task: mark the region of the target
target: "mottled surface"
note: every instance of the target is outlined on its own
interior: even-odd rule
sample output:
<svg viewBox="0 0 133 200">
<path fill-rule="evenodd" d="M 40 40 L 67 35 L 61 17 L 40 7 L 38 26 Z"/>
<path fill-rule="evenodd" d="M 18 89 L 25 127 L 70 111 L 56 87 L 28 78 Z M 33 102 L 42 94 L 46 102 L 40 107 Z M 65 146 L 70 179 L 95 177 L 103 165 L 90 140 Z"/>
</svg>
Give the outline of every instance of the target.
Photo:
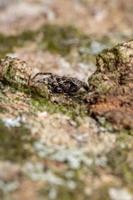
<svg viewBox="0 0 133 200">
<path fill-rule="evenodd" d="M 31 199 L 36 200 L 71 200 L 75 199 L 80 200 L 119 200 L 133 200 L 133 132 L 132 128 L 133 122 L 132 104 L 133 100 L 132 89 L 132 65 L 133 11 L 133 7 L 132 0 L 121 1 L 107 0 L 26 0 L 21 1 L 15 0 L 0 0 L 0 59 L 2 59 L 0 63 L 0 199 L 5 200 L 27 200 Z M 60 88 L 64 87 L 63 76 L 70 83 L 76 82 L 80 83 L 84 82 L 88 84 L 90 91 L 77 91 L 68 95 L 66 92 L 56 93 L 50 88 L 57 84 Z M 49 72 L 57 76 L 49 77 L 50 84 L 35 84 L 35 89 L 29 84 L 31 77 L 40 72 Z M 40 80 L 43 77 L 36 77 Z"/>
<path fill-rule="evenodd" d="M 31 74 L 31 70 L 30 68 L 25 62 L 15 58 L 7 57 L 5 59 L 1 59 L 0 64 L 0 80 L 3 81 L 5 80 L 6 81 L 11 84 L 15 84 L 19 86 L 19 85 L 21 86 L 28 85 L 29 78 Z"/>
<path fill-rule="evenodd" d="M 88 81 L 90 86 L 90 90 L 94 93 L 87 99 L 91 101 L 91 111 L 95 116 L 99 115 L 103 116 L 116 125 L 120 127 L 132 129 L 133 127 L 133 41 L 131 41 L 117 46 L 110 50 L 105 50 L 104 52 L 97 56 L 97 70 L 93 75 Z"/>
</svg>

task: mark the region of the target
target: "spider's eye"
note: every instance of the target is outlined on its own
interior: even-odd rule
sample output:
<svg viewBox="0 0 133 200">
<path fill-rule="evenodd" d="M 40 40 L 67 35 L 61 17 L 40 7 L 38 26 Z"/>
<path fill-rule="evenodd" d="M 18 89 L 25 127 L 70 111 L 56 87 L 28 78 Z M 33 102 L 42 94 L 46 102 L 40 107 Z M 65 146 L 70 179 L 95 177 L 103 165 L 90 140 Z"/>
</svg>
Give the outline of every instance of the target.
<svg viewBox="0 0 133 200">
<path fill-rule="evenodd" d="M 58 93 L 62 93 L 63 92 L 62 88 L 61 88 L 57 86 L 57 87 L 54 88 L 54 92 Z"/>
<path fill-rule="evenodd" d="M 47 78 L 43 78 L 42 81 L 44 83 L 48 83 L 48 79 Z"/>
</svg>

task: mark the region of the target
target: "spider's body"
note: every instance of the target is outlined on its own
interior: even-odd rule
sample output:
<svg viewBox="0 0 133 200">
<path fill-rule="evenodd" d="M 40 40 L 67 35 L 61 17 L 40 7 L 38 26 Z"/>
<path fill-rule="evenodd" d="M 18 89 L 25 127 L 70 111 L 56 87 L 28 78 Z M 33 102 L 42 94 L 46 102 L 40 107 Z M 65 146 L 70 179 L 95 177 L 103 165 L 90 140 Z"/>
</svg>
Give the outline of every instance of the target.
<svg viewBox="0 0 133 200">
<path fill-rule="evenodd" d="M 33 82 L 47 85 L 48 89 L 54 93 L 63 93 L 71 95 L 71 94 L 76 93 L 81 89 L 88 91 L 88 86 L 85 82 L 81 81 L 76 78 L 71 77 L 61 76 L 55 74 L 49 73 L 38 73 L 32 78 L 31 78 L 30 82 Z"/>
</svg>

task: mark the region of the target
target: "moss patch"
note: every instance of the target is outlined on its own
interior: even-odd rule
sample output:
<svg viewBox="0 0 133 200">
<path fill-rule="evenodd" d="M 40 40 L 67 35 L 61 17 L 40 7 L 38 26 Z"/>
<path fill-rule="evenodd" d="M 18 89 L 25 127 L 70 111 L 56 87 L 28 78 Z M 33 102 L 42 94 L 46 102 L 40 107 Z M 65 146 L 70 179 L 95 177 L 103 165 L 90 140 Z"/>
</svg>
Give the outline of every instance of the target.
<svg viewBox="0 0 133 200">
<path fill-rule="evenodd" d="M 19 35 L 15 36 L 5 36 L 2 34 L 0 34 L 0 58 L 4 57 L 7 53 L 12 53 L 14 51 L 15 47 L 19 47 L 24 46 L 25 42 L 31 41 L 35 38 L 35 34 L 37 33 L 30 31 L 26 31 L 28 32 L 25 32 Z"/>
<path fill-rule="evenodd" d="M 133 41 L 129 41 L 121 44 L 116 45 L 114 48 L 105 50 L 100 54 L 96 57 L 97 63 L 97 69 L 95 73 L 88 79 L 90 90 L 94 95 L 88 95 L 89 108 L 95 117 L 101 116 L 104 117 L 113 124 L 115 128 L 122 129 L 133 130 L 133 125 L 132 121 L 133 117 L 133 103 L 132 99 L 133 81 L 132 83 L 133 77 Z"/>
<path fill-rule="evenodd" d="M 40 42 L 40 46 L 44 49 L 48 49 L 48 50 L 53 52 L 57 52 L 63 55 L 65 55 L 69 53 L 73 48 L 78 48 L 82 46 L 90 46 L 90 38 L 87 36 L 83 34 L 78 30 L 75 28 L 71 26 L 65 26 L 63 27 L 54 25 L 50 26 L 51 25 L 45 25 L 45 26 L 41 28 L 40 32 L 43 34 L 41 44 Z"/>
<path fill-rule="evenodd" d="M 109 152 L 107 156 L 108 160 L 108 166 L 110 167 L 111 171 L 111 173 L 119 178 L 122 182 L 122 184 L 126 185 L 127 186 L 133 191 L 133 184 L 132 186 L 133 178 L 133 172 L 132 174 L 133 168 L 133 159 L 132 161 L 133 153 L 133 147 L 132 136 L 133 132 L 122 131 L 118 137 L 117 139 L 117 143 L 114 149 L 110 152 Z"/>
<path fill-rule="evenodd" d="M 32 149 L 31 147 L 34 140 L 33 139 L 31 135 L 29 130 L 23 125 L 22 125 L 19 127 L 9 127 L 11 128 L 6 127 L 2 121 L 0 121 L 0 159 L 3 160 L 19 161 L 19 162 L 23 161 L 29 157 L 32 153 Z"/>
<path fill-rule="evenodd" d="M 39 193 L 40 199 L 44 199 L 45 198 L 47 200 L 52 199 L 52 195 L 53 192 L 55 192 L 55 197 L 53 199 L 68 200 L 74 200 L 72 199 L 82 200 L 87 199 L 87 195 L 84 193 L 85 185 L 84 181 L 82 180 L 81 175 L 82 169 L 78 170 L 73 171 L 73 178 L 71 179 L 70 180 L 65 177 L 65 175 L 60 173 L 60 175 L 58 177 L 59 179 L 60 177 L 63 182 L 62 186 L 61 184 L 57 185 L 55 184 L 49 185 L 51 184 L 45 185 L 45 187 L 40 190 Z M 72 182 L 75 186 L 75 187 L 72 188 Z M 77 192 L 78 190 L 78 194 Z"/>
<path fill-rule="evenodd" d="M 32 96 L 31 102 L 32 108 L 34 112 L 39 111 L 39 110 L 42 111 L 47 111 L 51 113 L 62 113 L 70 117 L 74 120 L 75 120 L 76 122 L 79 117 L 82 118 L 86 116 L 87 114 L 86 110 L 84 105 L 81 105 L 75 102 L 74 101 L 66 104 L 61 102 L 60 104 L 52 102 L 49 100 L 45 98 L 34 96 L 33 98 Z"/>
<path fill-rule="evenodd" d="M 101 43 L 101 44 L 105 44 L 105 47 L 109 45 L 111 43 L 110 39 L 106 40 L 100 39 L 92 38 L 89 36 L 83 33 L 74 27 L 72 26 L 66 26 L 50 25 L 48 24 L 41 27 L 41 28 L 36 31 L 26 31 L 18 35 L 10 36 L 5 36 L 2 34 L 0 34 L 0 58 L 4 57 L 7 53 L 11 53 L 14 52 L 15 48 L 24 46 L 26 42 L 34 42 L 38 45 L 38 49 L 47 50 L 54 53 L 58 53 L 64 56 L 68 55 L 74 48 L 78 53 L 81 58 L 85 59 L 90 58 L 89 54 L 93 54 L 93 51 L 91 47 L 92 41 L 97 41 Z"/>
</svg>

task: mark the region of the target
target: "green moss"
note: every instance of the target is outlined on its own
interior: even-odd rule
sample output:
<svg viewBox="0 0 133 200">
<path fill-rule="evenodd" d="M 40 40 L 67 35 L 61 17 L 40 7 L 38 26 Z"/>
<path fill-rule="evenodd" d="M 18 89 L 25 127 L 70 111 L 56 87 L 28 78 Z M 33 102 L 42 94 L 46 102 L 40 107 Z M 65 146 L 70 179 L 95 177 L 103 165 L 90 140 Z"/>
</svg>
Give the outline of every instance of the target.
<svg viewBox="0 0 133 200">
<path fill-rule="evenodd" d="M 2 34 L 0 34 L 0 58 L 4 57 L 6 53 L 12 52 L 13 51 L 13 47 L 16 46 L 16 41 L 14 36 L 8 36 L 10 37 L 5 36 Z"/>
<path fill-rule="evenodd" d="M 30 156 L 31 156 L 32 152 L 31 147 L 34 140 L 33 139 L 31 135 L 29 130 L 22 125 L 19 127 L 9 127 L 11 128 L 6 127 L 2 121 L 0 121 L 0 160 L 6 160 L 17 161 L 21 162 L 26 159 Z"/>
<path fill-rule="evenodd" d="M 56 193 L 56 198 L 54 199 L 65 200 L 72 200 L 76 199 L 79 200 L 83 200 L 88 199 L 86 194 L 85 193 L 84 188 L 85 190 L 85 184 L 81 177 L 83 172 L 81 168 L 80 170 L 77 170 L 73 171 L 73 178 L 67 178 L 65 175 L 65 173 L 59 173 L 57 177 L 62 179 L 61 180 L 66 184 L 59 185 L 57 184 L 48 184 L 43 187 L 39 192 L 40 199 L 44 199 L 48 200 L 52 198 L 49 197 L 52 190 L 54 190 Z M 69 186 L 70 184 L 70 182 L 72 182 L 74 183 L 76 187 L 71 189 Z"/>
<path fill-rule="evenodd" d="M 7 86 L 8 91 L 12 93 L 16 93 L 18 91 L 27 94 L 27 96 L 28 100 L 27 100 L 29 107 L 31 104 L 31 112 L 35 113 L 39 111 L 46 111 L 50 113 L 60 113 L 64 114 L 68 116 L 72 119 L 78 122 L 80 120 L 77 120 L 83 118 L 88 115 L 87 110 L 85 106 L 80 99 L 80 97 L 67 97 L 67 101 L 65 96 L 62 96 L 61 100 L 57 103 L 58 102 L 53 102 L 49 99 L 44 97 L 41 97 L 38 93 L 34 93 L 36 92 L 31 90 L 30 89 L 29 87 L 21 86 L 19 88 L 19 85 L 14 83 L 9 85 L 11 86 L 9 87 L 8 87 L 8 83 L 7 81 L 3 81 L 4 85 Z M 7 99 L 5 95 L 5 94 L 0 92 L 0 102 L 5 102 L 6 99 L 7 105 L 10 101 L 10 99 Z M 49 94 L 52 95 L 54 94 Z M 19 97 L 18 100 L 19 102 Z M 3 111 L 5 110 L 4 108 Z M 25 100 L 26 102 L 26 99 Z"/>
<path fill-rule="evenodd" d="M 85 200 L 85 198 L 87 199 L 86 195 L 84 193 L 83 195 L 82 186 L 81 188 L 79 184 L 80 190 L 79 189 L 77 194 L 77 189 L 73 190 L 68 189 L 67 187 L 61 186 L 57 188 L 54 188 L 55 191 L 56 189 L 58 199 L 61 200 L 71 200 L 75 199 L 80 200 Z M 42 199 L 44 198 L 48 200 L 50 199 L 48 197 L 50 192 L 49 189 L 49 188 L 44 189 L 46 190 L 41 190 L 40 195 L 42 198 Z"/>
<path fill-rule="evenodd" d="M 52 52 L 57 52 L 61 54 L 65 55 L 74 47 L 78 47 L 80 44 L 80 40 L 82 40 L 82 44 L 86 37 L 87 42 L 90 39 L 80 33 L 77 29 L 70 26 L 60 27 L 62 26 L 52 25 L 46 25 L 42 27 L 37 31 L 27 31 L 15 36 L 5 36 L 2 34 L 0 34 L 0 57 L 2 57 L 9 53 L 13 52 L 15 47 L 19 47 L 24 46 L 25 42 L 28 42 L 33 41 L 37 43 L 39 48 L 46 50 L 44 49 L 46 49 Z M 41 34 L 41 38 L 40 36 Z"/>
<path fill-rule="evenodd" d="M 0 58 L 4 57 L 7 53 L 11 53 L 13 52 L 15 47 L 19 47 L 24 46 L 25 42 L 31 41 L 35 38 L 36 32 L 31 31 L 28 31 L 24 32 L 21 34 L 14 36 L 5 36 L 2 34 L 0 34 Z"/>
<path fill-rule="evenodd" d="M 72 103 L 68 104 L 62 103 L 60 104 L 52 102 L 49 100 L 41 97 L 37 97 L 37 96 L 33 98 L 32 97 L 31 102 L 33 111 L 35 112 L 40 110 L 41 111 L 47 111 L 51 113 L 62 113 L 70 117 L 74 120 L 76 121 L 79 117 L 82 118 L 86 116 L 87 115 L 85 107 L 73 101 Z"/>
<path fill-rule="evenodd" d="M 48 24 L 41 27 L 41 28 L 36 31 L 26 31 L 20 34 L 11 36 L 5 36 L 2 34 L 0 34 L 0 58 L 5 56 L 7 53 L 11 53 L 14 51 L 15 47 L 20 47 L 24 46 L 26 42 L 34 42 L 38 45 L 38 49 L 47 50 L 54 53 L 58 53 L 64 56 L 68 55 L 75 48 L 77 52 L 81 58 L 81 59 L 86 60 L 90 59 L 93 56 L 89 56 L 91 55 L 91 49 L 90 44 L 91 46 L 91 41 L 96 40 L 95 38 L 91 38 L 91 37 L 83 33 L 74 27 L 72 26 L 68 26 L 50 25 Z M 110 43 L 110 41 L 105 41 L 105 43 Z M 102 41 L 102 44 L 104 44 L 104 41 Z M 91 59 L 94 61 L 94 58 Z"/>
<path fill-rule="evenodd" d="M 4 86 L 4 88 L 6 88 L 12 93 L 16 93 L 18 91 L 23 93 L 27 93 L 25 94 L 30 95 L 31 93 L 31 92 L 30 88 L 26 86 L 21 84 L 22 83 L 16 82 L 12 82 L 12 83 L 7 81 L 7 80 L 4 79 L 2 82 Z M 4 100 L 5 96 L 4 97 L 4 92 L 3 95 L 1 91 L 0 93 L 0 100 Z M 2 99 L 1 97 L 2 95 Z"/>
<path fill-rule="evenodd" d="M 48 25 L 43 26 L 40 31 L 43 35 L 42 39 L 40 42 L 40 47 L 44 49 L 48 49 L 48 50 L 53 52 L 57 52 L 63 55 L 65 55 L 69 53 L 73 48 L 78 48 L 84 46 L 89 47 L 90 45 L 90 38 L 87 36 L 83 34 L 78 30 L 75 28 L 71 26 L 66 26 Z"/>
<path fill-rule="evenodd" d="M 110 50 L 107 49 L 105 50 L 97 56 L 97 62 L 98 70 L 101 70 L 103 72 L 113 72 L 115 70 L 116 64 L 117 63 L 116 58 L 119 59 L 116 57 L 116 53 L 114 49 L 110 51 Z"/>
<path fill-rule="evenodd" d="M 109 152 L 107 156 L 108 158 L 108 165 L 111 169 L 111 173 L 118 177 L 122 182 L 125 185 L 133 191 L 133 184 L 132 186 L 133 180 L 133 160 L 132 162 L 133 154 L 133 147 L 132 136 L 130 132 L 124 131 L 124 132 L 122 131 L 119 135 L 117 139 L 115 148 L 110 152 Z"/>
</svg>

